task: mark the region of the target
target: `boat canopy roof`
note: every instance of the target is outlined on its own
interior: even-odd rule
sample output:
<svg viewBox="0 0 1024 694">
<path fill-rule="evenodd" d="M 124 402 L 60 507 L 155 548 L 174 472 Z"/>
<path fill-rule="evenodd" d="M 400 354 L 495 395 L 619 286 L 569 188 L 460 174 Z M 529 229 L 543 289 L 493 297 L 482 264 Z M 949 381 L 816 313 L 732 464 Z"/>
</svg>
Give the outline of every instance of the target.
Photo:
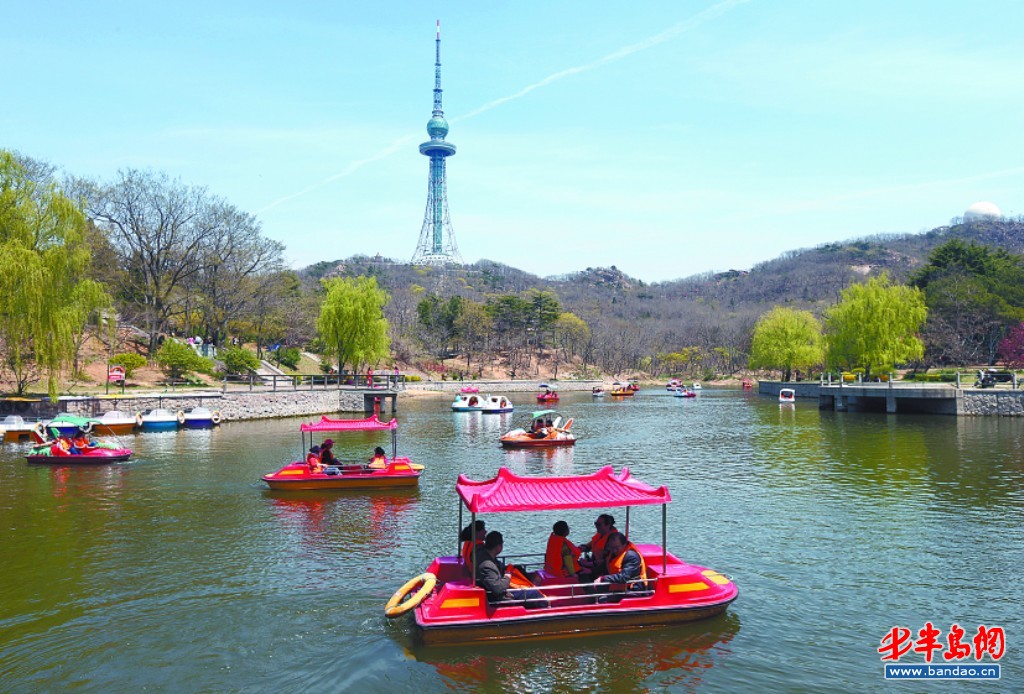
<svg viewBox="0 0 1024 694">
<path fill-rule="evenodd" d="M 101 422 L 97 419 L 65 414 L 62 414 L 55 417 L 51 420 L 50 425 L 55 425 L 62 424 L 78 426 L 84 429 L 93 424 Z"/>
<path fill-rule="evenodd" d="M 500 468 L 496 477 L 486 481 L 474 481 L 461 474 L 457 482 L 457 491 L 463 503 L 473 513 L 552 510 L 582 508 L 636 506 L 642 505 L 665 504 L 672 500 L 667 486 L 653 487 L 634 478 L 625 466 L 617 476 L 612 466 L 605 466 L 593 474 L 577 476 L 549 477 L 531 477 L 519 476 L 504 467 Z"/>
<path fill-rule="evenodd" d="M 322 415 L 320 422 L 303 423 L 299 429 L 303 432 L 321 432 L 389 430 L 397 429 L 397 419 L 393 418 L 388 422 L 382 422 L 376 415 L 363 419 L 333 419 Z"/>
<path fill-rule="evenodd" d="M 531 414 L 531 417 L 535 419 L 539 417 L 543 417 L 551 414 L 556 415 L 558 414 L 556 410 L 547 409 L 546 410 L 536 411 Z"/>
</svg>

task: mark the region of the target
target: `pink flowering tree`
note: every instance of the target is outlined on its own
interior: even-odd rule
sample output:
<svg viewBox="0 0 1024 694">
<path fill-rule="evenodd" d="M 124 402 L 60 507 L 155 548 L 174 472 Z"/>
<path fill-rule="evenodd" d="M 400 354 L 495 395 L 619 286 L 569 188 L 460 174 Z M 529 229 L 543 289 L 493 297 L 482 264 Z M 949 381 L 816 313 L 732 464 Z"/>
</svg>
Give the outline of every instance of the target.
<svg viewBox="0 0 1024 694">
<path fill-rule="evenodd" d="M 1012 328 L 1008 335 L 1000 342 L 997 348 L 997 354 L 1007 367 L 1015 369 L 1024 367 L 1024 322 Z"/>
</svg>

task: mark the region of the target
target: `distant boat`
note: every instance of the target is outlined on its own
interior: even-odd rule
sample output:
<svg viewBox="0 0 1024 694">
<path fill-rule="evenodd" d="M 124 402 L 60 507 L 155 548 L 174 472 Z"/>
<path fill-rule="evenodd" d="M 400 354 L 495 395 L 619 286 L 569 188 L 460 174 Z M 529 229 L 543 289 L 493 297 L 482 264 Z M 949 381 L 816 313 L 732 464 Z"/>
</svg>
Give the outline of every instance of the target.
<svg viewBox="0 0 1024 694">
<path fill-rule="evenodd" d="M 597 386 L 592 389 L 592 396 L 595 397 L 600 398 L 605 396 L 605 392 L 602 386 Z"/>
<path fill-rule="evenodd" d="M 490 395 L 486 397 L 483 407 L 481 411 L 486 414 L 498 414 L 512 412 L 514 409 L 514 405 L 507 397 Z"/>
<path fill-rule="evenodd" d="M 779 392 L 779 403 L 788 403 L 790 404 L 795 403 L 795 390 L 790 388 L 782 388 Z"/>
<path fill-rule="evenodd" d="M 694 382 L 693 387 L 692 385 L 692 390 L 701 390 L 702 386 L 700 382 Z"/>
<path fill-rule="evenodd" d="M 458 412 L 478 412 L 483 411 L 487 396 L 475 394 L 459 394 L 451 404 L 451 410 Z"/>
</svg>

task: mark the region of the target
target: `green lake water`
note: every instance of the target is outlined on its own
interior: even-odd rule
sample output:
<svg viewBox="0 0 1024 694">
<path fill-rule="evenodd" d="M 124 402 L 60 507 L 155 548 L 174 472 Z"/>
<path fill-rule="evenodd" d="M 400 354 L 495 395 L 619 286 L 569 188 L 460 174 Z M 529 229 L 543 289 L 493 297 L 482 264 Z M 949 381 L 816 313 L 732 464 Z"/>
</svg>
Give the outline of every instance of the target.
<svg viewBox="0 0 1024 694">
<path fill-rule="evenodd" d="M 450 412 L 447 397 L 399 400 L 399 452 L 427 466 L 418 490 L 403 492 L 271 493 L 259 479 L 299 454 L 298 419 L 228 423 L 213 431 L 182 431 L 125 437 L 137 455 L 128 463 L 86 468 L 27 465 L 24 447 L 6 445 L 0 454 L 0 520 L 3 562 L 0 571 L 0 691 L 412 691 L 878 691 L 1020 691 L 1024 686 L 1024 542 L 1024 419 L 833 413 L 804 400 L 791 407 L 754 394 L 706 389 L 695 399 L 672 398 L 664 390 L 648 390 L 625 402 L 566 393 L 558 409 L 575 418 L 576 448 L 553 451 L 502 451 L 496 439 L 534 407 L 525 395 L 516 395 L 517 413 L 497 416 Z M 627 466 L 644 482 L 668 485 L 674 498 L 668 509 L 669 549 L 681 558 L 728 573 L 740 588 L 740 598 L 720 617 L 675 628 L 542 641 L 426 648 L 416 644 L 410 618 L 388 623 L 382 607 L 397 587 L 426 568 L 433 556 L 455 553 L 458 528 L 457 475 L 488 479 L 503 465 L 527 475 L 589 473 L 604 465 Z M 894 625 L 920 630 L 929 621 L 945 635 L 955 622 L 972 635 L 979 625 L 1003 627 L 1007 636 L 1000 683 L 885 682 L 879 642 Z M 596 512 L 586 511 L 484 516 L 489 528 L 504 532 L 506 554 L 542 553 L 552 522 L 565 518 L 577 543 L 588 539 Z M 631 512 L 632 540 L 661 543 L 661 510 L 652 506 Z M 389 448 L 387 434 L 336 436 L 338 454 L 366 458 L 376 444 Z"/>
</svg>

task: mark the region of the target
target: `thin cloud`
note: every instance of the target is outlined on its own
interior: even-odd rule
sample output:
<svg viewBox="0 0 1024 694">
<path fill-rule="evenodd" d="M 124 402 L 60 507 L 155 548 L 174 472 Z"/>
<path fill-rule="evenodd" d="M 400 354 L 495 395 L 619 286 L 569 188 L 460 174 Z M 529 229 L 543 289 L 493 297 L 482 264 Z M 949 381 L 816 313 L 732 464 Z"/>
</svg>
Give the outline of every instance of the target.
<svg viewBox="0 0 1024 694">
<path fill-rule="evenodd" d="M 451 119 L 452 123 L 462 122 L 522 97 L 536 90 L 571 76 L 592 70 L 661 44 L 716 18 L 749 0 L 724 0 L 712 6 L 656 35 L 647 38 L 637 43 L 619 49 L 587 64 L 568 68 L 555 73 L 510 95 L 493 100 L 464 115 Z M 294 193 L 278 198 L 257 211 L 257 215 L 354 173 L 368 164 L 384 159 L 401 150 L 411 141 L 416 139 L 417 135 L 407 135 L 400 138 L 374 155 L 350 163 L 344 170 Z"/>
</svg>

